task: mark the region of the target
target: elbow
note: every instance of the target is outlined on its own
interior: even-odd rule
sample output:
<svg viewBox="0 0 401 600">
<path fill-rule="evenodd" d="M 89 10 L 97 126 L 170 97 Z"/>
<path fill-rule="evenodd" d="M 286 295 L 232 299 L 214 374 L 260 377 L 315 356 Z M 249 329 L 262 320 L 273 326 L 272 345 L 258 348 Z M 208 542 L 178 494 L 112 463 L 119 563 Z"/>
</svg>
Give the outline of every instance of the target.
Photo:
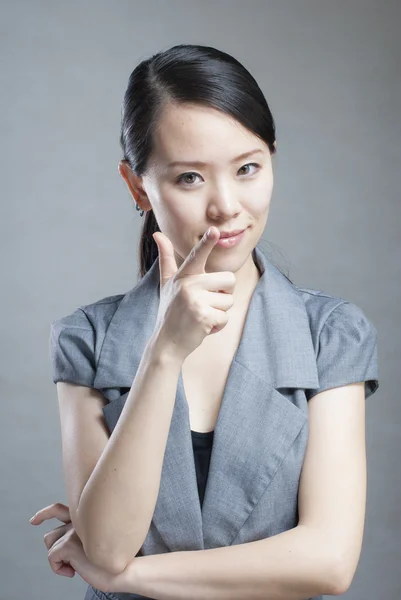
<svg viewBox="0 0 401 600">
<path fill-rule="evenodd" d="M 125 569 L 128 563 L 127 561 L 119 559 L 113 556 L 113 552 L 108 552 L 102 549 L 96 548 L 92 548 L 83 544 L 85 554 L 90 562 L 95 566 L 113 575 L 118 575 L 122 573 Z"/>
<path fill-rule="evenodd" d="M 331 560 L 330 576 L 328 584 L 328 589 L 327 593 L 330 595 L 338 596 L 347 592 L 353 580 L 355 569 L 351 570 L 348 564 L 341 558 L 336 557 Z"/>
<path fill-rule="evenodd" d="M 106 571 L 111 574 L 116 575 L 121 574 L 140 552 L 140 546 L 137 550 L 135 544 L 130 544 L 130 553 L 122 553 L 121 548 L 117 550 L 115 546 L 100 543 L 89 536 L 87 539 L 82 541 L 82 543 L 85 554 L 90 562 L 95 566 Z M 131 553 L 135 551 L 135 555 Z"/>
<path fill-rule="evenodd" d="M 115 551 L 111 550 L 109 545 L 106 546 L 98 541 L 93 534 L 86 529 L 82 524 L 82 520 L 78 519 L 78 510 L 73 525 L 76 532 L 81 541 L 85 555 L 92 564 L 100 569 L 104 570 L 110 574 L 117 575 L 123 572 L 129 561 L 120 559 Z"/>
<path fill-rule="evenodd" d="M 312 536 L 310 547 L 314 549 L 311 558 L 311 563 L 319 566 L 314 570 L 317 585 L 321 590 L 321 595 L 330 595 L 337 596 L 346 593 L 350 587 L 354 577 L 358 562 L 356 554 L 351 552 L 345 545 L 340 545 L 333 536 L 323 535 L 319 530 L 308 528 L 308 534 Z"/>
</svg>

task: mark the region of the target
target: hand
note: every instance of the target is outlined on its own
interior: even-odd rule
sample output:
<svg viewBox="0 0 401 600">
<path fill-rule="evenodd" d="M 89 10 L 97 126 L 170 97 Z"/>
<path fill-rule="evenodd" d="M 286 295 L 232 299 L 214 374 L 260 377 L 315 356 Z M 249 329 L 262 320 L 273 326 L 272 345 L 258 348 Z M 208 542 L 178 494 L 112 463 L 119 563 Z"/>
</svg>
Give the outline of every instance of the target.
<svg viewBox="0 0 401 600">
<path fill-rule="evenodd" d="M 48 561 L 53 571 L 57 574 L 72 577 L 77 573 L 89 584 L 104 592 L 123 591 L 124 586 L 120 575 L 110 573 L 92 564 L 85 554 L 81 541 L 72 524 L 68 506 L 61 503 L 57 503 L 48 506 L 38 511 L 30 522 L 36 526 L 49 519 L 56 518 L 63 521 L 65 525 L 57 527 L 44 535 L 44 541 L 48 551 Z"/>
<path fill-rule="evenodd" d="M 204 235 L 194 247 L 178 269 L 174 254 L 174 248 L 168 237 L 161 232 L 153 233 L 153 238 L 157 244 L 159 253 L 160 293 L 159 310 L 156 323 L 156 329 L 179 356 L 183 360 L 200 345 L 205 337 L 224 328 L 228 321 L 227 311 L 233 306 L 234 302 L 232 294 L 237 279 L 232 271 L 209 273 L 205 273 L 205 264 L 220 236 L 219 229 L 211 227 L 209 236 Z"/>
<path fill-rule="evenodd" d="M 40 510 L 34 515 L 30 521 L 31 524 L 38 525 L 49 519 L 56 518 L 65 523 L 64 525 L 57 527 L 44 535 L 44 543 L 49 551 L 56 541 L 63 537 L 67 532 L 73 529 L 68 506 L 61 503 L 55 503 Z M 71 577 L 75 576 L 75 570 L 70 564 L 61 562 L 48 561 L 52 569 L 56 574 Z"/>
</svg>

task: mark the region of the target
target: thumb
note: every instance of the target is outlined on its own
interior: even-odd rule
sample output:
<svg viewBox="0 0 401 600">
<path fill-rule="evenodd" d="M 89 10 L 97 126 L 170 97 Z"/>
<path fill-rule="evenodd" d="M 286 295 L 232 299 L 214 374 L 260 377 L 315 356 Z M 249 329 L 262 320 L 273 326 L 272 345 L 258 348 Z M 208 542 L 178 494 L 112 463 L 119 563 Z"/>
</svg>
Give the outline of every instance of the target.
<svg viewBox="0 0 401 600">
<path fill-rule="evenodd" d="M 161 232 L 155 232 L 152 236 L 158 247 L 159 259 L 160 283 L 161 289 L 169 279 L 176 273 L 178 269 L 174 254 L 174 249 L 173 245 L 167 236 Z"/>
</svg>

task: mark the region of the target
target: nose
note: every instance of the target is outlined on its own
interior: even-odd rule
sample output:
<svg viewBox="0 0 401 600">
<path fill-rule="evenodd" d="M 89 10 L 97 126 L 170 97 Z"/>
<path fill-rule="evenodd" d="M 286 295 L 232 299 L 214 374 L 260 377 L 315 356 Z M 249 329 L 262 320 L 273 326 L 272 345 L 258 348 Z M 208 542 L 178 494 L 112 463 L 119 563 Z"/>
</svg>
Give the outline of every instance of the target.
<svg viewBox="0 0 401 600">
<path fill-rule="evenodd" d="M 208 205 L 208 212 L 209 216 L 215 219 L 221 218 L 223 220 L 231 219 L 241 212 L 241 205 L 236 196 L 228 189 L 221 190 L 214 193 Z"/>
</svg>

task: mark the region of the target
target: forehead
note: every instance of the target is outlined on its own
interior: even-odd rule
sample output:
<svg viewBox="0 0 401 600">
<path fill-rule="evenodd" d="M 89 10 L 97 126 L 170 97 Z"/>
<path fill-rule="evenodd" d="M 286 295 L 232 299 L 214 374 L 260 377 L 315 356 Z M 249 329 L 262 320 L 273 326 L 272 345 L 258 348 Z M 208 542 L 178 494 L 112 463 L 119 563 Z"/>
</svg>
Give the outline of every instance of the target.
<svg viewBox="0 0 401 600">
<path fill-rule="evenodd" d="M 180 105 L 169 104 L 164 108 L 154 133 L 154 161 L 162 166 L 172 161 L 187 160 L 222 163 L 226 164 L 233 157 L 252 149 L 259 148 L 268 152 L 268 147 L 263 141 L 237 121 L 228 115 L 210 107 L 184 104 Z"/>
</svg>

